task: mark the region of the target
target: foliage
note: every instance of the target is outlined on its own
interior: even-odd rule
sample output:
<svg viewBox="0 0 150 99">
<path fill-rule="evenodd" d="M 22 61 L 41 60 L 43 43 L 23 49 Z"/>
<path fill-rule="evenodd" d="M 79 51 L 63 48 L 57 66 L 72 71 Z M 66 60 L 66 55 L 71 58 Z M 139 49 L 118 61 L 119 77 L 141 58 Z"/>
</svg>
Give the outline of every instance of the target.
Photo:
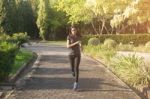
<svg viewBox="0 0 150 99">
<path fill-rule="evenodd" d="M 88 42 L 88 45 L 95 45 L 95 46 L 100 44 L 100 40 L 97 38 L 90 38 Z"/>
<path fill-rule="evenodd" d="M 149 32 L 149 24 L 150 20 L 149 16 L 150 16 L 149 4 L 150 4 L 149 0 L 127 0 L 131 2 L 127 5 L 126 4 L 126 8 L 121 12 L 116 15 L 114 15 L 112 20 L 111 21 L 111 26 L 117 28 L 122 24 L 126 25 L 131 26 L 133 31 L 135 32 L 139 30 L 139 28 L 137 28 L 142 26 L 141 30 L 143 27 L 143 32 L 145 29 L 145 32 Z"/>
<path fill-rule="evenodd" d="M 29 41 L 29 35 L 28 37 L 27 33 L 16 33 L 14 34 L 13 34 L 12 38 L 14 41 L 15 42 L 19 43 L 18 44 L 18 46 L 20 46 L 24 43 L 30 42 Z"/>
<path fill-rule="evenodd" d="M 79 21 L 84 21 L 89 18 L 86 17 L 90 14 L 87 14 L 87 12 L 84 6 L 85 2 L 85 0 L 57 0 L 56 5 L 55 3 L 55 7 L 58 11 L 62 11 L 65 12 L 68 17 L 69 15 L 69 23 L 75 24 L 76 23 L 81 22 Z"/>
<path fill-rule="evenodd" d="M 35 12 L 32 8 L 32 6 L 30 2 L 29 1 L 29 0 L 24 1 L 20 0 L 17 5 L 17 9 L 16 14 L 17 12 L 16 17 L 17 18 L 15 22 L 16 23 L 18 23 L 14 25 L 17 29 L 17 30 L 12 32 L 12 33 L 23 32 L 27 32 L 27 33 L 30 37 L 34 39 L 37 38 L 38 38 L 39 35 L 38 34 L 39 31 L 37 26 L 36 23 L 36 19 L 37 21 L 36 17 Z"/>
<path fill-rule="evenodd" d="M 0 42 L 7 41 L 10 39 L 12 38 L 8 35 L 4 34 L 0 34 Z"/>
<path fill-rule="evenodd" d="M 133 34 L 135 35 L 131 34 L 126 34 L 114 35 L 116 34 L 112 35 L 107 35 L 109 34 L 105 35 L 84 35 L 83 38 L 83 44 L 87 44 L 89 39 L 95 37 L 100 39 L 101 40 L 99 41 L 103 43 L 105 39 L 110 38 L 114 40 L 118 43 L 126 44 L 130 44 L 132 41 L 133 45 L 137 46 L 143 44 L 144 44 L 150 40 L 150 35 L 148 34 Z"/>
<path fill-rule="evenodd" d="M 6 19 L 7 21 L 7 16 L 8 12 L 7 14 L 8 6 L 8 1 L 6 0 L 1 0 L 0 3 L 0 15 L 1 13 L 0 20 L 0 32 L 6 32 L 6 30 L 5 30 L 7 26 Z"/>
<path fill-rule="evenodd" d="M 16 44 L 5 42 L 0 42 L 0 81 L 8 79 L 9 73 L 11 72 L 13 64 L 14 64 L 15 60 L 16 53 L 18 52 L 18 48 Z"/>
<path fill-rule="evenodd" d="M 145 45 L 145 47 L 149 47 L 150 49 L 150 41 L 148 41 Z"/>
<path fill-rule="evenodd" d="M 144 65 L 143 60 L 142 58 L 138 57 L 135 55 L 131 55 L 127 56 L 117 56 L 117 57 L 112 59 L 112 62 L 111 66 L 113 67 L 111 67 L 114 72 L 122 79 L 130 85 L 133 86 L 144 85 L 148 85 L 150 80 L 150 76 L 146 70 Z"/>
<path fill-rule="evenodd" d="M 140 85 L 144 86 L 148 86 L 150 81 L 150 70 L 146 67 L 144 63 L 143 58 L 139 57 L 135 55 L 124 56 L 120 55 L 116 55 L 116 51 L 112 49 L 109 49 L 102 45 L 95 46 L 89 45 L 85 46 L 84 45 L 84 50 L 83 50 L 85 54 L 89 55 L 97 59 L 100 59 L 103 63 L 107 64 L 112 71 L 117 75 L 118 75 L 119 78 L 123 80 L 130 85 L 136 87 Z"/>
<path fill-rule="evenodd" d="M 49 12 L 48 13 L 49 9 L 49 8 L 48 4 L 49 6 L 49 1 L 47 0 L 40 0 L 39 5 L 38 17 L 37 21 L 37 25 L 39 29 L 40 33 L 40 37 L 44 40 L 46 40 L 48 36 L 49 31 L 50 33 L 50 27 L 49 29 L 50 25 Z"/>
<path fill-rule="evenodd" d="M 114 48 L 116 48 L 117 44 L 115 40 L 108 38 L 106 40 L 105 38 L 104 45 L 105 47 L 109 49 Z"/>
<path fill-rule="evenodd" d="M 117 46 L 117 50 L 122 51 L 133 51 L 134 49 L 134 45 L 130 44 L 123 44 L 121 43 Z"/>
<path fill-rule="evenodd" d="M 1 34 L 0 37 L 0 42 L 4 42 L 13 43 L 17 44 L 19 48 L 23 43 L 28 43 L 29 42 L 29 38 L 31 38 L 26 34 L 28 33 L 15 33 L 11 36 L 5 34 Z"/>
<path fill-rule="evenodd" d="M 22 65 L 28 61 L 28 60 L 32 58 L 33 54 L 32 52 L 25 50 L 27 49 L 22 49 L 22 47 L 16 55 L 15 59 L 15 63 L 12 68 L 12 72 L 11 70 L 10 75 L 11 75 L 15 74 L 18 70 L 19 68 L 20 70 L 21 66 L 24 66 Z"/>
<path fill-rule="evenodd" d="M 113 49 L 109 49 L 102 45 L 95 46 L 91 45 L 88 45 L 84 46 L 84 53 L 85 53 L 93 57 L 95 57 L 99 59 L 104 60 L 105 63 L 109 62 L 111 59 L 116 53 L 117 52 Z"/>
</svg>

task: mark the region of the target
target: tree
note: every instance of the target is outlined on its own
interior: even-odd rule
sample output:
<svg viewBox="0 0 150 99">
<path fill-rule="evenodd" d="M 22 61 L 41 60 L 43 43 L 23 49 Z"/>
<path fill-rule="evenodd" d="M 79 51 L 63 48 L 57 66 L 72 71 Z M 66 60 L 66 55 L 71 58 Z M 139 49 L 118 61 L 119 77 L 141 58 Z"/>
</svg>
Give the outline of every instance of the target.
<svg viewBox="0 0 150 99">
<path fill-rule="evenodd" d="M 82 21 L 85 21 L 86 23 L 87 19 L 88 19 L 86 13 L 87 15 L 86 10 L 84 6 L 85 2 L 85 0 L 57 0 L 57 4 L 56 2 L 55 7 L 58 11 L 62 11 L 66 13 L 66 16 L 70 17 L 69 18 L 69 23 L 74 24 L 76 24 Z"/>
<path fill-rule="evenodd" d="M 114 15 L 113 20 L 112 18 L 111 23 L 112 27 L 119 28 L 117 27 L 121 24 L 126 24 L 127 26 L 132 28 L 132 31 L 133 33 L 138 32 L 139 28 L 138 29 L 139 25 L 141 29 L 141 25 L 143 29 L 144 27 L 143 31 L 146 30 L 145 33 L 146 31 L 148 32 L 150 25 L 150 12 L 149 8 L 150 8 L 149 6 L 150 4 L 149 0 L 133 0 L 135 1 L 130 1 L 130 2 L 122 12 L 122 13 L 117 14 L 119 15 Z"/>
<path fill-rule="evenodd" d="M 1 13 L 0 20 L 0 32 L 3 33 L 8 33 L 13 32 L 13 28 L 12 25 L 13 27 L 13 22 L 12 22 L 14 18 L 13 16 L 14 12 L 14 7 L 13 6 L 15 1 L 13 0 L 10 1 L 6 0 L 1 0 L 0 3 L 0 15 Z"/>
<path fill-rule="evenodd" d="M 109 28 L 111 28 L 110 25 L 110 21 L 113 16 L 116 12 L 114 11 L 120 11 L 120 12 L 125 8 L 128 3 L 127 0 L 109 0 L 110 1 L 106 0 L 58 0 L 56 7 L 59 10 L 61 10 L 65 12 L 69 18 L 69 22 L 72 23 L 78 23 L 82 22 L 86 24 L 89 23 L 91 23 L 91 25 L 96 34 L 101 34 L 105 31 L 104 30 L 109 33 L 110 32 Z"/>
<path fill-rule="evenodd" d="M 49 39 L 47 38 L 50 31 L 50 26 L 49 22 L 50 24 L 49 13 L 50 15 L 49 10 L 49 1 L 47 0 L 40 0 L 39 4 L 39 8 L 37 21 L 37 25 L 39 29 L 40 33 L 40 37 L 44 40 Z"/>
<path fill-rule="evenodd" d="M 31 35 L 31 38 L 37 38 L 38 36 L 38 29 L 36 23 L 36 18 L 34 14 L 35 14 L 33 11 L 31 4 L 29 1 L 21 1 L 18 3 L 17 12 L 17 19 L 16 23 L 17 21 L 16 27 L 18 27 L 17 33 L 18 32 L 27 32 L 30 37 Z"/>
</svg>

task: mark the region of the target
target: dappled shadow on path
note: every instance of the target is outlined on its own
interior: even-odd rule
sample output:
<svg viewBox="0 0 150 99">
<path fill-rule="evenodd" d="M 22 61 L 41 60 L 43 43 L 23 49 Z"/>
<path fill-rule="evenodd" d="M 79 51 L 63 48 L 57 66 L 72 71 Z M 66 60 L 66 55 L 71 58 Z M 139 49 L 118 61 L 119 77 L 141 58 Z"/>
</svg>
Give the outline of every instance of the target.
<svg viewBox="0 0 150 99">
<path fill-rule="evenodd" d="M 73 81 L 74 81 L 73 78 L 66 78 L 52 77 L 54 78 L 50 77 L 32 77 L 27 81 L 26 85 L 25 85 L 23 90 L 53 90 L 53 89 L 57 90 L 70 89 L 70 90 L 72 89 Z M 94 92 L 92 91 L 99 92 L 116 92 L 114 91 L 123 92 L 133 92 L 133 91 L 125 87 L 111 84 L 109 83 L 104 83 L 104 80 L 99 78 L 80 78 L 80 86 L 78 91 L 81 92 L 90 92 L 88 91 Z M 110 88 L 108 87 L 114 87 L 112 88 L 108 89 Z"/>
<path fill-rule="evenodd" d="M 46 62 L 51 64 L 56 63 L 54 64 L 59 64 L 68 63 L 69 62 L 68 59 L 67 55 L 41 55 L 40 63 Z"/>
<path fill-rule="evenodd" d="M 47 77 L 32 77 L 31 79 L 27 81 L 25 88 L 27 90 L 36 90 L 43 89 L 41 90 L 48 89 L 70 89 L 72 88 L 73 80 L 74 82 L 73 78 L 61 78 L 55 77 L 51 78 Z M 103 81 L 102 80 L 97 78 L 80 78 L 80 85 L 82 86 L 81 88 L 95 89 L 99 89 L 100 88 L 99 83 Z M 87 83 L 91 80 L 93 81 L 92 84 L 92 85 L 89 83 Z"/>
</svg>

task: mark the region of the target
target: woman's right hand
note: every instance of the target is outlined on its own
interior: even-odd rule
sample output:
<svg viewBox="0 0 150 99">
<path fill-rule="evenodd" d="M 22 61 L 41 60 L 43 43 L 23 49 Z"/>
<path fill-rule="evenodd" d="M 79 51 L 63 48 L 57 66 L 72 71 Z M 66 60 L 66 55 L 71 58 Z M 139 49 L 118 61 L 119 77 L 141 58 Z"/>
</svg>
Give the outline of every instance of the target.
<svg viewBox="0 0 150 99">
<path fill-rule="evenodd" d="M 79 41 L 74 42 L 76 43 L 69 44 L 69 41 L 67 41 L 68 43 L 67 44 L 67 48 L 69 48 L 75 46 L 77 44 L 79 44 L 80 46 L 81 42 Z"/>
</svg>

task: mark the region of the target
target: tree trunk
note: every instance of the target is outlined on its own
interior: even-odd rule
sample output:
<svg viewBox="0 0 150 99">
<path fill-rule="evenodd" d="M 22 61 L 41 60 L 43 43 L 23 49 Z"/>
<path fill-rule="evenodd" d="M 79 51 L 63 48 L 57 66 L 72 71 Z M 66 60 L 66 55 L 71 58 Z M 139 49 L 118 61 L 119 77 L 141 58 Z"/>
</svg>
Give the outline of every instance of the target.
<svg viewBox="0 0 150 99">
<path fill-rule="evenodd" d="M 109 34 L 109 30 L 107 28 L 105 24 L 104 28 L 106 29 L 107 33 L 108 34 Z"/>
<path fill-rule="evenodd" d="M 102 21 L 102 25 L 100 34 L 103 34 L 103 32 L 105 24 L 105 20 L 103 19 L 104 20 L 100 20 Z"/>
<path fill-rule="evenodd" d="M 92 20 L 91 24 L 95 33 L 98 34 L 98 32 L 95 27 L 93 22 Z"/>
</svg>

